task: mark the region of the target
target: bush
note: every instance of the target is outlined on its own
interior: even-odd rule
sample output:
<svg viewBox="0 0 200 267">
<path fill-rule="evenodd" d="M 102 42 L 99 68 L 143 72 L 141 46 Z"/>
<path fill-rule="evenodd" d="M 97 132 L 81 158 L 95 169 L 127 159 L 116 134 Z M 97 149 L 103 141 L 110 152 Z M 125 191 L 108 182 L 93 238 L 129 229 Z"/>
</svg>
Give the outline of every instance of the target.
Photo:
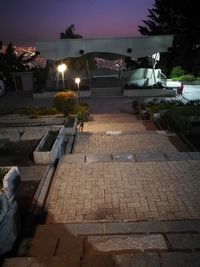
<svg viewBox="0 0 200 267">
<path fill-rule="evenodd" d="M 75 109 L 75 112 L 77 116 L 78 122 L 81 122 L 88 121 L 89 115 L 89 107 L 85 105 L 77 105 Z"/>
<path fill-rule="evenodd" d="M 70 113 L 72 113 L 74 111 L 76 95 L 74 92 L 70 91 L 65 91 L 57 93 L 54 97 L 54 105 L 59 112 L 63 113 L 64 117 L 68 117 Z"/>
<path fill-rule="evenodd" d="M 32 108 L 24 108 L 20 110 L 20 115 L 26 115 L 31 117 L 32 118 L 40 116 L 50 115 L 54 115 L 58 113 L 57 109 L 54 107 L 34 107 Z"/>
<path fill-rule="evenodd" d="M 181 66 L 177 66 L 173 68 L 170 75 L 170 78 L 174 79 L 178 79 L 177 78 L 182 76 L 185 75 L 185 71 Z"/>
<path fill-rule="evenodd" d="M 164 113 L 161 117 L 161 122 L 163 122 L 167 123 L 169 129 L 178 132 L 185 132 L 191 129 L 191 124 L 190 119 L 182 114 L 182 109 L 178 108 L 174 108 Z"/>
<path fill-rule="evenodd" d="M 179 79 L 179 81 L 186 81 L 191 82 L 195 80 L 196 80 L 195 76 L 190 74 L 185 74 L 187 75 L 182 75 Z"/>
</svg>

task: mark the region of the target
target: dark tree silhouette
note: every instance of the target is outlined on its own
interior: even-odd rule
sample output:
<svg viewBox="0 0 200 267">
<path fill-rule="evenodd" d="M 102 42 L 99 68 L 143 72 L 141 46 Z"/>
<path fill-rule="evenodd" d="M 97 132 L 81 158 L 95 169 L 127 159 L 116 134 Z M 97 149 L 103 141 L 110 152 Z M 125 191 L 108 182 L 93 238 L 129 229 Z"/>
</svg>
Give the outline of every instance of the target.
<svg viewBox="0 0 200 267">
<path fill-rule="evenodd" d="M 61 32 L 60 35 L 60 39 L 76 39 L 81 38 L 83 37 L 79 34 L 76 34 L 75 31 L 75 25 L 74 24 L 70 25 L 70 26 L 66 28 L 65 32 Z"/>
<path fill-rule="evenodd" d="M 138 28 L 139 32 L 143 35 L 154 35 L 171 34 L 175 35 L 174 41 L 173 48 L 171 55 L 172 64 L 177 65 L 181 64 L 186 70 L 194 72 L 196 75 L 200 70 L 200 18 L 198 10 L 199 3 L 198 0 L 175 0 L 156 0 L 152 8 L 148 10 L 147 20 L 143 20 L 143 25 L 139 25 Z"/>
</svg>

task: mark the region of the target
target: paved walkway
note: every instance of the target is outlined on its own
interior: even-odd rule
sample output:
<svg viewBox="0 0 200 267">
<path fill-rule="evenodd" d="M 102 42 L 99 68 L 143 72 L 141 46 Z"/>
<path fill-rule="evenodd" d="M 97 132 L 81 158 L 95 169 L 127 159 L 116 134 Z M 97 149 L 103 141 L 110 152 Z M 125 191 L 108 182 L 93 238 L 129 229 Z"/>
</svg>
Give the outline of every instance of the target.
<svg viewBox="0 0 200 267">
<path fill-rule="evenodd" d="M 121 129 L 122 135 L 108 135 L 105 131 L 113 129 L 112 126 L 116 127 L 116 116 L 108 116 L 95 116 L 93 122 L 86 123 L 84 130 L 89 126 L 91 133 L 80 133 L 77 138 L 74 151 L 74 160 L 69 160 L 68 156 L 64 156 L 58 167 L 50 193 L 47 205 L 48 212 L 47 223 L 90 222 L 104 222 L 158 220 L 200 219 L 200 179 L 200 161 L 188 158 L 179 158 L 179 161 L 174 161 L 172 157 L 171 161 L 159 159 L 150 161 L 148 157 L 141 162 L 118 160 L 110 160 L 110 156 L 104 153 L 142 153 L 148 155 L 155 152 L 160 157 L 161 152 L 166 154 L 173 153 L 177 154 L 178 150 L 172 145 L 166 135 L 146 130 L 143 126 L 143 121 L 137 122 L 133 116 L 131 126 L 129 114 L 127 117 L 128 123 L 123 114 L 121 118 L 120 128 L 115 128 L 115 131 Z M 123 130 L 127 130 L 129 126 L 129 133 L 124 133 Z M 103 132 L 99 134 L 99 126 Z M 88 154 L 86 162 L 84 159 L 86 154 Z M 120 114 L 117 119 L 119 124 Z M 94 160 L 96 156 L 99 160 Z"/>
</svg>

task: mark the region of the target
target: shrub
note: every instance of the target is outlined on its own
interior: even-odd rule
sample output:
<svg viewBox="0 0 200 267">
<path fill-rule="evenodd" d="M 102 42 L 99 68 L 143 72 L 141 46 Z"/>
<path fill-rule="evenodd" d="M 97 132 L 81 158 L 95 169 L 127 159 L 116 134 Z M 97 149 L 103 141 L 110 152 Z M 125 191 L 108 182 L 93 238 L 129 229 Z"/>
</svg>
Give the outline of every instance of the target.
<svg viewBox="0 0 200 267">
<path fill-rule="evenodd" d="M 32 118 L 37 118 L 38 116 L 53 115 L 57 114 L 58 112 L 56 108 L 54 107 L 35 107 L 31 108 L 24 108 L 20 110 L 20 115 L 27 115 L 31 117 Z"/>
<path fill-rule="evenodd" d="M 89 107 L 85 105 L 77 105 L 75 109 L 75 112 L 77 116 L 78 122 L 83 122 L 88 120 L 89 114 Z"/>
<path fill-rule="evenodd" d="M 186 81 L 191 82 L 195 80 L 196 80 L 195 76 L 190 74 L 185 74 L 187 75 L 183 75 L 178 79 L 181 81 Z"/>
<path fill-rule="evenodd" d="M 185 71 L 181 66 L 177 66 L 173 68 L 170 75 L 170 78 L 175 79 L 178 77 L 180 77 L 184 75 L 185 75 Z"/>
<path fill-rule="evenodd" d="M 163 121 L 166 123 L 167 123 L 169 129 L 174 131 L 181 132 L 185 132 L 191 129 L 191 124 L 190 119 L 182 114 L 182 109 L 178 108 L 174 108 L 164 113 L 161 117 L 161 121 Z"/>
<path fill-rule="evenodd" d="M 68 117 L 70 113 L 72 113 L 74 111 L 76 95 L 74 92 L 70 91 L 65 91 L 57 93 L 54 97 L 54 105 L 59 112 L 63 113 L 64 117 Z"/>
</svg>

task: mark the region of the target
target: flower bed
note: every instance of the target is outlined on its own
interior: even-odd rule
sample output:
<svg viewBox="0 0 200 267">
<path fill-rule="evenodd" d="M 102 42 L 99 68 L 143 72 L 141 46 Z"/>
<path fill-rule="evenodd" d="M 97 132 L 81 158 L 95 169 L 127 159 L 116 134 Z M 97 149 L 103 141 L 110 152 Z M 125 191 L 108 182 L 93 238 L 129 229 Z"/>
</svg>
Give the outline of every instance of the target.
<svg viewBox="0 0 200 267">
<path fill-rule="evenodd" d="M 66 132 L 66 128 L 64 126 L 60 128 L 55 127 L 46 132 L 33 153 L 35 163 L 38 164 L 54 164 L 56 160 L 60 158 L 60 157 L 63 153 L 63 145 Z"/>
</svg>

